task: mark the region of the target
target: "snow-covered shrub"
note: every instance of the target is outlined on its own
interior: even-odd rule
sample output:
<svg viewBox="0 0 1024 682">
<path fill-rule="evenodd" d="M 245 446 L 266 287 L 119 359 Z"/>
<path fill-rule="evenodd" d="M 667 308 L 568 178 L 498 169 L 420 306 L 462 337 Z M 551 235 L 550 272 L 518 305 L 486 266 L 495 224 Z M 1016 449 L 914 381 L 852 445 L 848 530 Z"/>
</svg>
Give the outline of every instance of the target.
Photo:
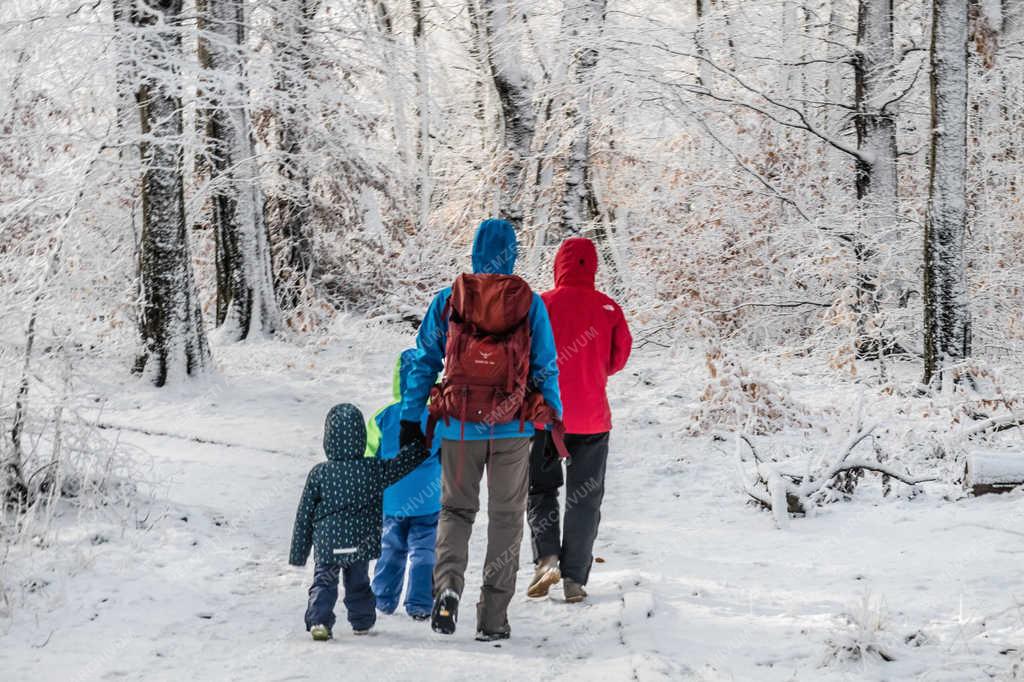
<svg viewBox="0 0 1024 682">
<path fill-rule="evenodd" d="M 886 610 L 884 600 L 880 597 L 876 599 L 869 593 L 865 593 L 857 604 L 848 612 L 840 615 L 840 622 L 834 632 L 825 641 L 826 650 L 821 661 L 820 667 L 844 667 L 854 664 L 864 664 L 895 661 L 897 646 L 895 635 L 886 629 Z"/>
<path fill-rule="evenodd" d="M 691 433 L 705 433 L 719 427 L 744 428 L 755 434 L 773 433 L 785 428 L 808 428 L 812 425 L 806 416 L 807 412 L 790 397 L 788 391 L 769 380 L 753 375 L 740 360 L 738 356 L 719 347 L 712 347 L 706 354 L 706 365 L 709 375 L 708 381 L 700 395 L 700 409 L 692 416 Z"/>
<path fill-rule="evenodd" d="M 3 464 L 3 475 L 0 479 L 0 535 L 6 536 L 31 519 L 51 514 L 53 505 L 60 500 L 69 500 L 79 508 L 89 508 L 124 502 L 134 493 L 135 478 L 130 460 L 117 442 L 108 438 L 91 417 L 98 408 L 92 395 L 81 388 L 72 366 L 71 351 L 54 346 L 32 358 L 26 370 L 24 359 L 8 351 L 0 354 L 0 423 L 4 427 L 0 445 L 0 460 Z"/>
</svg>

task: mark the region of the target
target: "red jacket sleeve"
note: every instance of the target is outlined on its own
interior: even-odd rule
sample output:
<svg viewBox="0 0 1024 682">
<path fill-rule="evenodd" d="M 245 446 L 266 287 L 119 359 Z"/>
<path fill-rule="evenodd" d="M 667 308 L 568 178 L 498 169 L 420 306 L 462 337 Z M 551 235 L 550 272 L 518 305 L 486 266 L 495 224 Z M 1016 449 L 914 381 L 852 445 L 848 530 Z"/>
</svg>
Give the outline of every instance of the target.
<svg viewBox="0 0 1024 682">
<path fill-rule="evenodd" d="M 613 329 L 612 335 L 611 354 L 608 374 L 611 375 L 616 373 L 623 369 L 626 364 L 631 352 L 632 342 L 632 337 L 626 319 L 619 308 L 619 317 Z"/>
</svg>

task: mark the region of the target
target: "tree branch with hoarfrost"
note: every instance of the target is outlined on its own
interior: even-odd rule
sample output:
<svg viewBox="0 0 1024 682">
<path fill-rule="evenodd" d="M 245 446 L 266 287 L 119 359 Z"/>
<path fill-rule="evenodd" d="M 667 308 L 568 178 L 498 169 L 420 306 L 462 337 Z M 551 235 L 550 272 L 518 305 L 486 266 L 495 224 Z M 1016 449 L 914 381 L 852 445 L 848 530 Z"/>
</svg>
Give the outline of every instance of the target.
<svg viewBox="0 0 1024 682">
<path fill-rule="evenodd" d="M 915 475 L 880 460 L 870 460 L 854 455 L 854 450 L 867 439 L 873 438 L 878 424 L 857 426 L 832 455 L 823 454 L 813 468 L 796 474 L 796 462 L 789 460 L 778 462 L 768 461 L 760 454 L 752 437 L 742 431 L 735 434 L 736 450 L 744 490 L 750 498 L 772 512 L 779 527 L 787 527 L 789 514 L 806 514 L 821 503 L 824 493 L 838 484 L 842 475 L 869 471 L 894 479 L 912 487 L 936 480 L 935 477 Z M 752 464 L 744 457 L 741 443 L 746 445 L 753 460 Z"/>
</svg>

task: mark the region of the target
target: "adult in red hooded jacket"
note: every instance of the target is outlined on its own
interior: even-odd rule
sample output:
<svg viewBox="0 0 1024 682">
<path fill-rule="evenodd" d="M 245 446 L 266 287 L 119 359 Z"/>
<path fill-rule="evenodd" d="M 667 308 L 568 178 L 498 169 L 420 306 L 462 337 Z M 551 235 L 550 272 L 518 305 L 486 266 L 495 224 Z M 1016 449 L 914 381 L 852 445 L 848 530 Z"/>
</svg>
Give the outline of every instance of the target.
<svg viewBox="0 0 1024 682">
<path fill-rule="evenodd" d="M 571 238 L 562 243 L 554 261 L 555 288 L 542 294 L 551 322 L 558 354 L 559 379 L 567 446 L 572 460 L 564 476 L 548 432 L 537 432 L 531 452 L 531 474 L 528 507 L 536 571 L 528 592 L 531 597 L 545 596 L 550 586 L 565 578 L 564 591 L 567 602 L 583 601 L 592 560 L 592 547 L 597 536 L 607 460 L 611 413 L 606 393 L 607 378 L 624 367 L 631 351 L 632 338 L 620 305 L 594 287 L 598 261 L 595 245 L 586 238 Z M 560 533 L 559 488 L 567 482 L 564 533 Z"/>
</svg>

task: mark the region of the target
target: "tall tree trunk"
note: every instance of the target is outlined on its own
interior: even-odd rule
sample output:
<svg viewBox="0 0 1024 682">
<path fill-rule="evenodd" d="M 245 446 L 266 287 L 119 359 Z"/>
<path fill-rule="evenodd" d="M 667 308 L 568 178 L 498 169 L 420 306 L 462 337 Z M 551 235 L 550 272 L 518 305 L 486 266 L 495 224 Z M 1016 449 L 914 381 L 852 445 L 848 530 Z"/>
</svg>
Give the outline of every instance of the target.
<svg viewBox="0 0 1024 682">
<path fill-rule="evenodd" d="M 931 384 L 942 381 L 949 367 L 970 356 L 971 328 L 965 267 L 964 246 L 966 227 L 966 173 L 968 0 L 934 0 L 931 51 L 931 132 L 929 199 L 925 225 L 924 254 L 924 334 L 925 340 L 924 383 Z"/>
<path fill-rule="evenodd" d="M 141 273 L 139 269 L 141 262 L 141 211 L 139 167 L 140 163 L 138 142 L 140 135 L 139 111 L 135 97 L 138 84 L 138 68 L 134 58 L 137 40 L 132 33 L 131 17 L 134 0 L 112 0 L 116 63 L 115 67 L 118 156 L 130 193 L 130 224 L 136 268 L 135 276 L 135 319 L 138 329 L 142 328 L 142 310 L 141 303 L 143 296 Z"/>
<path fill-rule="evenodd" d="M 132 9 L 132 23 L 146 33 L 138 51 L 140 78 L 136 94 L 143 137 L 140 150 L 143 164 L 142 199 L 141 272 L 143 291 L 142 331 L 143 356 L 138 366 L 157 387 L 200 372 L 211 362 L 195 287 L 188 243 L 183 187 L 182 111 L 179 97 L 178 64 L 183 58 L 180 31 L 182 0 L 140 0 Z"/>
<path fill-rule="evenodd" d="M 532 86 L 521 65 L 517 47 L 518 41 L 511 35 L 512 23 L 518 19 L 515 0 L 481 0 L 488 66 L 500 104 L 503 118 L 503 144 L 506 157 L 500 203 L 501 214 L 518 227 L 522 224 L 524 215 L 524 171 L 533 138 L 536 119 L 532 99 Z"/>
<path fill-rule="evenodd" d="M 711 10 L 712 0 L 695 0 L 695 11 L 697 26 L 694 34 L 696 51 L 700 58 L 697 65 L 698 70 L 697 83 L 706 88 L 712 88 L 713 82 L 711 65 L 707 60 L 709 56 L 706 43 L 706 29 L 707 17 Z"/>
<path fill-rule="evenodd" d="M 216 243 L 217 294 L 216 321 L 229 340 L 243 340 L 253 333 L 273 334 L 279 322 L 279 313 L 274 293 L 267 231 L 263 214 L 263 197 L 258 184 L 258 171 L 250 128 L 246 66 L 244 56 L 246 18 L 242 0 L 197 0 L 200 33 L 198 49 L 200 61 L 205 70 L 202 86 L 207 100 L 204 112 L 206 151 L 212 163 L 211 186 L 212 217 Z"/>
<path fill-rule="evenodd" d="M 306 132 L 305 118 L 310 113 L 302 110 L 306 105 L 306 85 L 313 77 L 311 49 L 312 30 L 311 23 L 319 8 L 320 0 L 281 0 L 276 7 L 273 44 L 275 71 L 275 112 L 277 141 L 279 186 L 268 201 L 267 214 L 271 233 L 276 236 L 275 257 L 275 287 L 283 308 L 293 308 L 299 301 L 303 290 L 314 275 L 315 263 L 309 222 L 312 206 L 311 174 L 304 157 Z"/>
<path fill-rule="evenodd" d="M 430 173 L 430 109 L 429 78 L 425 29 L 425 21 L 422 0 L 411 0 L 413 27 L 412 31 L 415 59 L 414 77 L 416 88 L 416 116 L 418 124 L 418 133 L 416 147 L 417 170 L 416 183 L 418 206 L 418 229 L 425 232 L 429 216 L 431 203 L 432 185 Z"/>
<path fill-rule="evenodd" d="M 483 149 L 489 149 L 491 134 L 488 118 L 489 111 L 490 91 L 489 83 L 484 83 L 484 74 L 489 71 L 486 43 L 486 36 L 478 0 L 467 0 L 467 12 L 469 20 L 470 38 L 469 51 L 476 65 L 474 84 L 474 114 L 480 129 L 480 135 Z M 478 156 L 473 162 L 473 167 L 478 170 L 483 168 Z"/>
<path fill-rule="evenodd" d="M 827 100 L 830 104 L 827 110 L 826 119 L 827 129 L 830 134 L 839 135 L 838 130 L 846 121 L 846 112 L 843 105 L 849 105 L 849 93 L 844 83 L 844 63 L 845 50 L 843 43 L 842 27 L 845 19 L 844 12 L 847 0 L 828 0 L 827 25 L 824 34 L 829 65 L 825 89 Z M 820 12 L 825 13 L 824 6 Z"/>
<path fill-rule="evenodd" d="M 853 238 L 853 247 L 858 263 L 858 352 L 864 357 L 877 357 L 885 351 L 883 340 L 871 337 L 867 329 L 867 318 L 879 308 L 879 288 L 876 243 L 880 236 L 891 230 L 897 218 L 896 131 L 895 115 L 886 99 L 894 76 L 893 23 L 893 0 L 858 0 L 857 47 L 853 56 L 855 96 L 855 125 L 859 155 L 855 161 L 855 187 L 861 216 L 858 235 Z"/>
<path fill-rule="evenodd" d="M 567 103 L 566 117 L 571 136 L 566 173 L 566 184 L 562 205 L 562 223 L 564 229 L 576 233 L 592 223 L 598 214 L 597 200 L 594 192 L 590 162 L 590 144 L 592 129 L 592 111 L 591 106 L 594 90 L 594 72 L 599 58 L 598 43 L 603 29 L 607 0 L 567 0 L 563 22 L 563 38 L 567 38 L 571 52 L 570 68 L 573 96 Z M 571 14 L 567 3 L 576 3 Z M 605 234 L 602 229 L 597 234 Z"/>
<path fill-rule="evenodd" d="M 396 79 L 390 77 L 399 67 L 396 44 L 396 38 L 393 18 L 385 0 L 369 0 L 371 10 L 378 30 L 385 41 L 383 61 L 388 77 L 388 87 L 391 103 L 393 123 L 393 131 L 399 159 L 403 166 L 408 164 L 413 155 L 410 145 L 406 117 L 406 105 L 403 91 Z"/>
</svg>

